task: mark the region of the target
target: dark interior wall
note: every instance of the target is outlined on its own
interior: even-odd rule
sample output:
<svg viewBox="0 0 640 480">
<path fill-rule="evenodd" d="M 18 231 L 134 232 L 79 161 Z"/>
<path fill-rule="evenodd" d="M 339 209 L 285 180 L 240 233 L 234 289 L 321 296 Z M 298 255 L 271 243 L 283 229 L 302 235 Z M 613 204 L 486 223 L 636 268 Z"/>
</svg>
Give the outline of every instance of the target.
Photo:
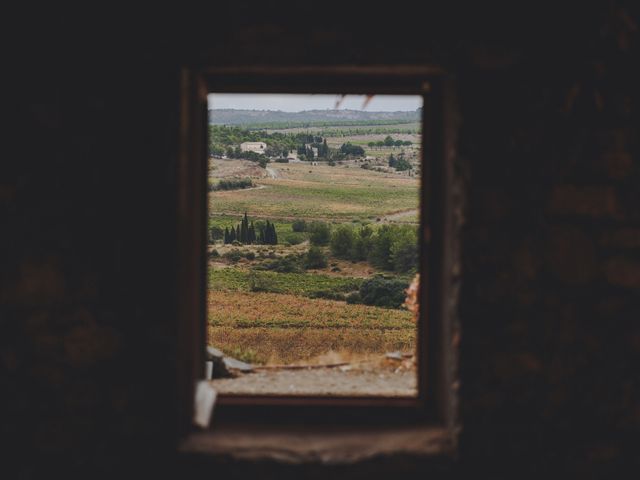
<svg viewBox="0 0 640 480">
<path fill-rule="evenodd" d="M 69 476 L 128 477 L 139 472 L 171 473 L 175 432 L 175 223 L 178 84 L 179 65 L 201 62 L 220 64 L 441 64 L 455 75 L 461 120 L 456 168 L 466 187 L 466 222 L 462 237 L 460 409 L 463 424 L 459 463 L 454 472 L 541 474 L 552 469 L 595 478 L 637 464 L 637 435 L 640 425 L 639 330 L 640 242 L 638 135 L 638 11 L 618 3 L 600 2 L 588 7 L 546 10 L 535 4 L 493 10 L 485 6 L 462 10 L 440 8 L 414 16 L 397 2 L 383 10 L 327 4 L 323 7 L 296 3 L 275 6 L 236 2 L 211 14 L 190 11 L 84 12 L 84 21 L 60 11 L 20 17 L 8 70 L 5 114 L 11 126 L 0 177 L 2 281 L 0 292 L 0 382 L 6 420 L 1 423 L 7 469 L 26 479 L 62 471 Z M 270 467 L 279 475 L 322 477 L 401 468 L 407 474 L 425 467 L 418 459 L 383 459 L 367 468 Z M 226 465 L 237 476 L 265 471 L 264 466 Z"/>
</svg>

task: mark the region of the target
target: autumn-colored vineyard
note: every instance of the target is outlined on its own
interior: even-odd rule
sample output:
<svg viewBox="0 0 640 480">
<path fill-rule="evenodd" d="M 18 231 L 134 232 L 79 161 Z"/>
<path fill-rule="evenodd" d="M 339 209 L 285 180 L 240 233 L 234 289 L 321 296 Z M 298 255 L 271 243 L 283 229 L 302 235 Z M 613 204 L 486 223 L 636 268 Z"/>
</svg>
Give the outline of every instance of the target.
<svg viewBox="0 0 640 480">
<path fill-rule="evenodd" d="M 321 299 L 311 299 L 288 294 L 209 291 L 208 299 L 208 343 L 220 345 L 231 354 L 239 355 L 251 361 L 262 363 L 291 363 L 311 358 L 330 351 L 346 351 L 354 353 L 382 353 L 394 350 L 411 351 L 415 345 L 415 325 L 411 311 L 390 309 L 361 305 L 350 305 L 343 302 Z"/>
</svg>

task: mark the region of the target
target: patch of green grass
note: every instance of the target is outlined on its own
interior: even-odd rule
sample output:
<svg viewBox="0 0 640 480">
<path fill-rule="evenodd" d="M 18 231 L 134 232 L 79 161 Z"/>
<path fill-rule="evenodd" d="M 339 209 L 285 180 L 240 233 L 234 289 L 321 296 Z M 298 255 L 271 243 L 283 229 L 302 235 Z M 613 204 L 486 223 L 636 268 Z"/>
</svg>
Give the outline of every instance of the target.
<svg viewBox="0 0 640 480">
<path fill-rule="evenodd" d="M 216 206 L 222 211 L 253 211 L 255 215 L 266 218 L 276 218 L 286 216 L 294 216 L 300 218 L 330 218 L 338 220 L 350 220 L 354 217 L 381 214 L 414 207 L 418 204 L 418 184 L 392 188 L 371 182 L 369 185 L 309 184 L 302 186 L 277 184 L 268 189 L 250 191 L 245 194 L 218 199 Z M 291 222 L 286 225 L 288 231 L 291 231 Z"/>
<path fill-rule="evenodd" d="M 334 167 L 322 165 L 289 164 L 279 168 L 283 177 L 275 179 L 262 178 L 260 185 L 264 188 L 218 192 L 212 193 L 209 197 L 209 209 L 215 222 L 222 223 L 225 215 L 229 217 L 222 227 L 237 223 L 246 210 L 250 218 L 267 219 L 281 223 L 284 228 L 283 232 L 291 231 L 291 223 L 296 219 L 322 219 L 326 221 L 349 221 L 355 218 L 365 218 L 415 208 L 419 205 L 419 179 L 405 176 L 393 175 L 362 169 L 355 165 L 338 166 Z M 231 214 L 238 214 L 236 222 Z"/>
<path fill-rule="evenodd" d="M 209 289 L 220 291 L 251 291 L 253 286 L 254 291 L 291 294 L 305 296 L 315 295 L 321 291 L 328 291 L 346 293 L 359 289 L 363 279 L 359 278 L 333 276 L 308 273 L 280 273 L 268 271 L 254 271 L 232 268 L 214 269 L 210 268 L 208 272 L 208 281 Z"/>
</svg>

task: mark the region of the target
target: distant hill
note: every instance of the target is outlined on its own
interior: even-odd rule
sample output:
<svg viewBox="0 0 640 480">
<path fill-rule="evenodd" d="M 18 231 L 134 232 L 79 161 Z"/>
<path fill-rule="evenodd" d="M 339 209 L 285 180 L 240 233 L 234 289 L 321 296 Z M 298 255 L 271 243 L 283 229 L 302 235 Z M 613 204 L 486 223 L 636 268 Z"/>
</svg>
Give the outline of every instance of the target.
<svg viewBox="0 0 640 480">
<path fill-rule="evenodd" d="M 420 117 L 419 111 L 374 112 L 353 110 L 312 110 L 297 112 L 290 112 L 262 110 L 215 109 L 209 111 L 209 124 L 222 125 L 250 125 L 254 126 L 278 124 L 299 125 L 309 126 L 314 125 L 361 125 L 370 122 L 374 124 L 388 124 L 409 123 L 419 121 Z"/>
</svg>

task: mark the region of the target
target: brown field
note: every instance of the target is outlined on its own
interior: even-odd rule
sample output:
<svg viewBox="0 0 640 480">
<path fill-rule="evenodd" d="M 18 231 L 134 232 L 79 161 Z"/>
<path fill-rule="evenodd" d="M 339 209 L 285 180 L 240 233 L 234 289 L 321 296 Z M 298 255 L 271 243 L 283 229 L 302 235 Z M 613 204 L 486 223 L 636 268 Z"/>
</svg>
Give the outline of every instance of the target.
<svg viewBox="0 0 640 480">
<path fill-rule="evenodd" d="M 362 305 L 350 305 L 343 302 L 320 299 L 312 299 L 286 294 L 210 291 L 208 298 L 209 323 L 208 330 L 208 343 L 220 346 L 228 353 L 258 363 L 290 363 L 304 361 L 331 351 L 346 351 L 356 354 L 366 354 L 383 353 L 395 350 L 412 351 L 415 346 L 415 325 L 410 312 Z"/>
</svg>

